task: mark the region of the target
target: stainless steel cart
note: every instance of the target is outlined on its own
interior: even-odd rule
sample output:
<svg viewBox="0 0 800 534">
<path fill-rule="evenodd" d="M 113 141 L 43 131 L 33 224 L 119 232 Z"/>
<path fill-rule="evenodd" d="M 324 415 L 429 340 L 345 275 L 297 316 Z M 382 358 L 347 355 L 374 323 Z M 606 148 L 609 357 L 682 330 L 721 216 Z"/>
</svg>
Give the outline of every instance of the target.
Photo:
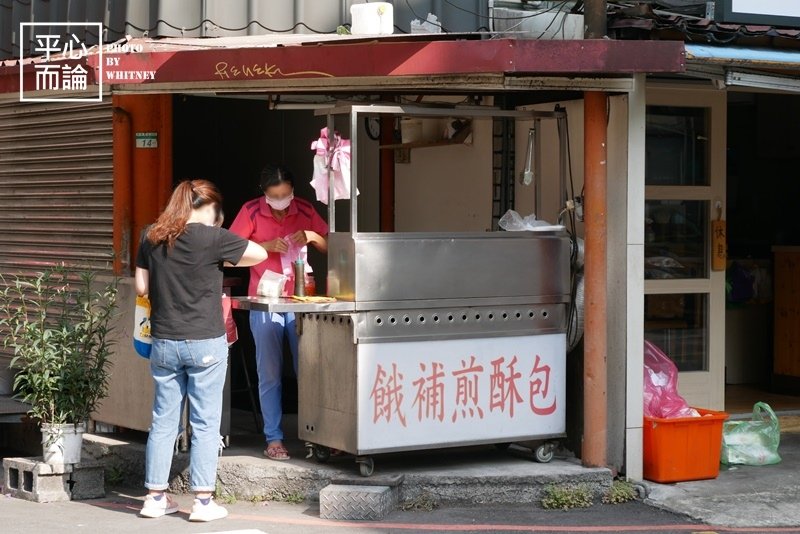
<svg viewBox="0 0 800 534">
<path fill-rule="evenodd" d="M 446 233 L 358 233 L 357 202 L 352 201 L 349 232 L 335 231 L 335 203 L 329 205 L 328 293 L 339 301 L 327 304 L 300 304 L 286 299 L 236 298 L 235 306 L 242 309 L 297 312 L 300 344 L 299 381 L 299 437 L 311 444 L 312 452 L 323 462 L 333 448 L 355 455 L 362 475 L 369 476 L 374 470 L 373 454 L 469 445 L 538 440 L 535 457 L 544 462 L 553 457 L 553 439 L 565 435 L 565 387 L 566 331 L 570 290 L 570 239 L 563 229 L 526 232 Z M 331 131 L 334 113 L 350 114 L 353 153 L 356 149 L 358 126 L 365 116 L 381 114 L 428 116 L 498 116 L 540 120 L 561 118 L 562 114 L 469 109 L 462 110 L 385 105 L 324 109 Z M 352 168 L 351 191 L 357 191 L 357 170 Z"/>
</svg>

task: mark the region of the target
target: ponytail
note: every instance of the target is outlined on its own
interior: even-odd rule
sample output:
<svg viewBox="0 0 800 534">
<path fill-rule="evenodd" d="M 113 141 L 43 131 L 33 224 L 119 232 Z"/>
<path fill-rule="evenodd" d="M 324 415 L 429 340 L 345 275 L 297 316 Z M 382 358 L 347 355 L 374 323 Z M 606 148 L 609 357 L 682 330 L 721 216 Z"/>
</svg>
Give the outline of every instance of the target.
<svg viewBox="0 0 800 534">
<path fill-rule="evenodd" d="M 221 207 L 222 197 L 214 184 L 206 180 L 182 181 L 174 190 L 164 210 L 153 225 L 149 229 L 147 233 L 147 240 L 156 245 L 167 244 L 171 249 L 179 236 L 183 234 L 193 209 L 198 209 L 210 203 L 215 203 Z"/>
</svg>

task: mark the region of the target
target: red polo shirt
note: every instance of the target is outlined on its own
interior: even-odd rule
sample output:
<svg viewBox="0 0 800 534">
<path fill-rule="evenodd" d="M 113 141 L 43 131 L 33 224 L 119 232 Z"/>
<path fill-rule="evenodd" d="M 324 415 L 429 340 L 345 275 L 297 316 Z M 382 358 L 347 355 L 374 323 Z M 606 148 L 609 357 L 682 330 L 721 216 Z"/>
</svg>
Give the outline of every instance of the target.
<svg viewBox="0 0 800 534">
<path fill-rule="evenodd" d="M 281 221 L 277 221 L 273 216 L 264 196 L 245 202 L 230 227 L 230 231 L 237 235 L 255 242 L 261 243 L 278 238 L 282 238 L 301 230 L 311 230 L 323 236 L 327 236 L 329 230 L 327 224 L 308 201 L 295 197 L 289 206 L 287 215 Z M 283 273 L 280 254 L 269 251 L 267 260 L 250 268 L 250 279 L 248 292 L 249 296 L 255 296 L 260 278 L 267 269 L 277 273 Z"/>
</svg>

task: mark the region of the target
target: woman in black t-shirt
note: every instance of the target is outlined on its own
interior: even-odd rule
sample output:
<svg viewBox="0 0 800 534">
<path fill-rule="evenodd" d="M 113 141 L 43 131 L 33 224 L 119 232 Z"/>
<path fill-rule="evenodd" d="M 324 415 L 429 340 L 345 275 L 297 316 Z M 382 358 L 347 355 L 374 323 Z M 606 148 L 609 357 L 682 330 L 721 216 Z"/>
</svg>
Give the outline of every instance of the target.
<svg viewBox="0 0 800 534">
<path fill-rule="evenodd" d="M 174 443 L 178 432 L 183 398 L 189 397 L 189 419 L 193 429 L 190 457 L 190 488 L 196 495 L 189 521 L 209 521 L 226 517 L 227 511 L 211 499 L 215 488 L 223 389 L 227 365 L 227 345 L 221 300 L 224 263 L 239 266 L 252 266 L 265 260 L 268 254 L 260 245 L 241 238 L 215 225 L 221 217 L 221 195 L 212 183 L 204 180 L 193 180 L 180 183 L 173 193 L 165 210 L 147 231 L 137 256 L 135 277 L 137 294 L 148 295 L 151 302 L 151 324 L 152 348 L 150 363 L 155 389 L 152 422 L 147 443 L 145 485 L 149 491 L 140 514 L 145 517 L 157 517 L 176 512 L 179 508 L 166 493 Z"/>
</svg>

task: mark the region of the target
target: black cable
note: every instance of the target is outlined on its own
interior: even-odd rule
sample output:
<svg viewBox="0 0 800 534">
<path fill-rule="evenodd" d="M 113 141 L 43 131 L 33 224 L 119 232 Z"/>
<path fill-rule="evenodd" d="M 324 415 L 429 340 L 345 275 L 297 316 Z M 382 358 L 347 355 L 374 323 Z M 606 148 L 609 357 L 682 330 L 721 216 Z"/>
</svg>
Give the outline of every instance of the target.
<svg viewBox="0 0 800 534">
<path fill-rule="evenodd" d="M 579 248 L 577 232 L 577 217 L 574 209 L 568 211 L 570 227 L 569 233 L 571 240 L 570 263 L 570 301 L 567 328 L 567 334 L 568 346 L 575 340 L 577 340 L 577 332 L 575 331 L 577 318 L 577 305 L 576 301 L 578 276 L 577 261 L 579 253 Z M 567 161 L 568 165 L 569 185 L 570 189 L 569 194 L 574 201 L 575 193 L 574 179 L 572 167 L 571 146 L 569 132 L 568 113 L 560 105 L 556 105 L 555 111 L 563 111 L 565 115 L 564 124 L 564 134 L 566 138 Z"/>
<path fill-rule="evenodd" d="M 414 17 L 422 22 L 427 22 L 427 18 L 420 17 L 415 11 L 408 0 L 405 0 L 406 5 L 411 12 Z M 435 22 L 428 22 L 431 24 L 439 27 L 444 33 L 449 33 L 447 29 L 439 23 Z"/>
<path fill-rule="evenodd" d="M 536 39 L 541 39 L 548 31 L 552 26 L 557 18 L 555 15 L 547 26 L 539 35 Z M 566 13 L 561 19 L 560 27 L 559 31 L 563 30 L 564 25 L 566 18 Z M 559 9 L 565 5 L 569 0 L 565 0 L 565 1 L 561 3 Z"/>
<path fill-rule="evenodd" d="M 292 32 L 299 27 L 303 27 L 314 33 L 321 34 L 330 34 L 335 33 L 335 30 L 331 31 L 322 31 L 314 29 L 303 22 L 298 22 L 288 29 L 279 30 L 267 27 L 262 24 L 258 21 L 251 21 L 243 27 L 235 28 L 231 28 L 220 25 L 209 19 L 203 19 L 198 25 L 191 27 L 179 27 L 174 25 L 169 22 L 162 19 L 158 19 L 155 26 L 148 29 L 142 28 L 128 22 L 126 25 L 138 31 L 145 32 L 149 32 L 155 30 L 159 24 L 163 24 L 173 29 L 184 32 L 197 30 L 202 27 L 204 23 L 209 23 L 220 29 L 227 31 L 242 31 L 247 29 L 254 24 L 269 32 L 276 33 L 287 33 Z M 107 28 L 118 33 L 125 33 L 123 32 Z"/>
<path fill-rule="evenodd" d="M 493 15 L 491 16 L 484 15 L 462 7 L 455 4 L 450 0 L 444 0 L 445 3 L 461 11 L 468 13 L 477 17 L 489 20 L 516 20 L 532 18 L 541 15 L 550 11 L 555 7 L 560 7 L 573 0 L 566 0 L 562 2 L 557 6 L 552 6 L 544 11 L 538 11 L 529 15 L 510 17 L 498 17 Z M 407 4 L 408 0 L 406 0 Z"/>
<path fill-rule="evenodd" d="M 549 8 L 543 11 L 538 12 L 532 16 L 524 17 L 521 21 L 507 29 L 500 31 L 494 33 L 499 34 L 507 33 L 511 31 L 515 28 L 519 26 L 523 23 L 525 19 L 531 18 L 533 16 L 544 15 L 542 14 L 548 13 L 554 10 L 559 10 L 571 0 L 565 0 L 559 4 L 555 4 Z M 547 31 L 552 25 L 555 20 L 555 16 L 547 27 L 539 36 L 540 39 Z M 505 20 L 502 18 L 495 18 L 498 20 Z"/>
</svg>

